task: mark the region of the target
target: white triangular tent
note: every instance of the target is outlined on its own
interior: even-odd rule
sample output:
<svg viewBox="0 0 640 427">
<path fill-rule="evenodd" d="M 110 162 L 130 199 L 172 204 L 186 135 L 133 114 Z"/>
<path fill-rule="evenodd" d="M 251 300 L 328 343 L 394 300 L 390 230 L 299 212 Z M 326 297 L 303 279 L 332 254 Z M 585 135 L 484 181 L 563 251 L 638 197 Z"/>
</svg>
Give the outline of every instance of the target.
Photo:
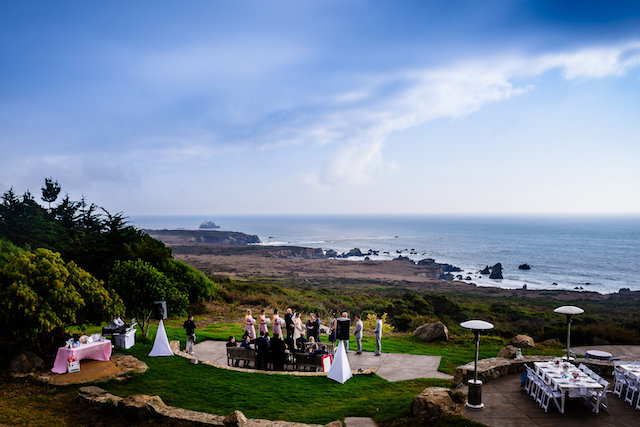
<svg viewBox="0 0 640 427">
<path fill-rule="evenodd" d="M 157 331 L 153 347 L 148 356 L 173 356 L 162 320 L 160 320 Z"/>
<path fill-rule="evenodd" d="M 327 376 L 331 379 L 342 384 L 352 377 L 352 375 L 349 363 L 345 349 L 342 341 L 340 341 L 337 349 L 334 355 L 334 360 Z"/>
</svg>

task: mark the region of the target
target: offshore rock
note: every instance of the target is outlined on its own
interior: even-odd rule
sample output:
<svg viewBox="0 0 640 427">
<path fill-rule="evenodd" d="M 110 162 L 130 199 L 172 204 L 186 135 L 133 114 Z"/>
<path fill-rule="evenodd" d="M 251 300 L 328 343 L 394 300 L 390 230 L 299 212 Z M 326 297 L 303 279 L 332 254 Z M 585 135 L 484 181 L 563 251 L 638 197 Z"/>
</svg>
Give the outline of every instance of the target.
<svg viewBox="0 0 640 427">
<path fill-rule="evenodd" d="M 502 272 L 502 267 L 501 263 L 498 263 L 493 266 L 491 270 L 490 279 L 503 279 Z"/>
<path fill-rule="evenodd" d="M 334 258 L 338 257 L 338 253 L 334 250 L 332 249 L 330 249 L 325 252 L 325 257 L 328 258 Z"/>
<path fill-rule="evenodd" d="M 412 264 L 414 264 L 414 261 L 408 257 L 400 255 L 396 259 L 395 257 L 392 261 L 408 262 Z"/>
<path fill-rule="evenodd" d="M 487 274 L 491 274 L 491 271 L 488 265 L 485 268 L 480 271 L 480 274 L 487 275 Z"/>
<path fill-rule="evenodd" d="M 531 268 L 531 266 L 529 264 L 525 263 L 526 264 L 522 264 L 518 266 L 518 269 L 523 270 L 530 270 Z"/>
<path fill-rule="evenodd" d="M 217 225 L 216 225 L 214 221 L 209 220 L 202 223 L 201 224 L 199 227 L 199 229 L 217 229 L 221 227 Z"/>
<path fill-rule="evenodd" d="M 346 253 L 344 253 L 339 257 L 345 258 L 353 256 L 358 257 L 363 257 L 366 255 L 364 254 L 363 254 L 359 248 L 355 248 Z"/>
</svg>

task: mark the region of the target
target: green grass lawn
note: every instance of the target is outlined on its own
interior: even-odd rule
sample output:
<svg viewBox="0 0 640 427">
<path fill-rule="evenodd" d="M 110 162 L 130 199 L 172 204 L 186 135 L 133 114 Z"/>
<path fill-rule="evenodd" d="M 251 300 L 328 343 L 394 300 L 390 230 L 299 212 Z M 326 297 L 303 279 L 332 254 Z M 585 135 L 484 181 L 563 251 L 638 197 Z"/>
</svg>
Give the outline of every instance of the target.
<svg viewBox="0 0 640 427">
<path fill-rule="evenodd" d="M 410 404 L 414 396 L 429 386 L 451 387 L 451 381 L 439 379 L 421 379 L 397 382 L 389 382 L 374 374 L 355 376 L 342 385 L 323 377 L 301 377 L 289 375 L 272 375 L 231 371 L 200 364 L 192 366 L 187 359 L 179 357 L 148 357 L 157 327 L 156 322 L 151 326 L 148 343 L 139 343 L 125 353 L 132 354 L 147 363 L 149 368 L 146 373 L 121 382 L 112 381 L 103 386 L 111 393 L 122 396 L 137 394 L 157 394 L 169 405 L 204 412 L 226 415 L 239 408 L 247 417 L 314 423 L 325 423 L 348 416 L 365 416 L 374 418 L 381 426 L 409 415 Z M 474 356 L 474 344 L 471 336 L 452 339 L 449 343 L 423 343 L 408 335 L 397 335 L 383 338 L 383 351 L 389 352 L 434 355 L 442 356 L 440 370 L 452 374 L 456 366 L 472 361 Z M 238 323 L 214 323 L 196 332 L 198 342 L 209 339 L 226 340 L 229 335 L 241 336 L 243 329 Z M 480 358 L 493 357 L 504 344 L 503 340 L 495 337 L 481 337 Z M 167 319 L 165 326 L 169 340 L 180 340 L 183 349 L 185 344 L 185 334 L 182 325 L 183 319 Z M 372 351 L 376 347 L 372 336 L 364 336 L 363 345 L 365 350 Z M 560 354 L 562 350 L 537 348 L 531 352 Z"/>
<path fill-rule="evenodd" d="M 259 373 L 245 373 L 216 368 L 201 364 L 193 365 L 186 359 L 179 357 L 147 357 L 152 344 L 138 344 L 126 352 L 135 356 L 147 363 L 149 367 L 147 372 L 124 381 L 111 381 L 102 386 L 110 392 L 120 396 L 136 394 L 157 394 L 169 405 L 193 410 L 226 415 L 237 409 L 241 410 L 247 417 L 314 423 L 325 423 L 348 416 L 365 416 L 372 417 L 382 424 L 398 418 L 408 416 L 413 397 L 428 386 L 450 387 L 450 381 L 439 379 L 425 379 L 397 382 L 389 382 L 376 375 L 357 375 L 342 385 L 324 377 L 301 377 L 289 375 L 270 375 Z"/>
</svg>

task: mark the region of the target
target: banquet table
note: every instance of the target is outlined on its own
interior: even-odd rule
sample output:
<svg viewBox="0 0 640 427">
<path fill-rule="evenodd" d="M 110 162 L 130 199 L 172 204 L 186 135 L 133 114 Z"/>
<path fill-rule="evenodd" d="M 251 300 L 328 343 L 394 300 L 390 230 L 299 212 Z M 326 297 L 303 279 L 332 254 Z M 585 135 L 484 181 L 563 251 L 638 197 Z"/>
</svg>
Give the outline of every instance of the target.
<svg viewBox="0 0 640 427">
<path fill-rule="evenodd" d="M 557 364 L 552 361 L 547 362 L 535 362 L 534 364 L 540 371 L 548 376 L 553 384 L 556 385 L 561 394 L 560 412 L 564 414 L 566 397 L 575 398 L 586 397 L 590 391 L 598 391 L 603 389 L 603 386 L 583 372 L 574 365 L 570 363 L 564 362 Z M 577 372 L 577 376 L 575 379 L 572 372 Z M 564 368 L 565 364 L 567 367 L 566 371 Z"/>
<path fill-rule="evenodd" d="M 112 346 L 111 345 L 111 341 L 106 339 L 103 341 L 98 341 L 86 344 L 80 344 L 79 347 L 73 348 L 61 347 L 58 349 L 52 372 L 60 374 L 67 372 L 67 362 L 69 358 L 77 358 L 77 360 L 90 359 L 102 361 L 107 361 L 110 359 Z"/>
<path fill-rule="evenodd" d="M 621 364 L 617 365 L 618 370 L 619 369 L 626 375 L 633 377 L 635 380 L 640 381 L 640 365 L 634 364 Z"/>
</svg>

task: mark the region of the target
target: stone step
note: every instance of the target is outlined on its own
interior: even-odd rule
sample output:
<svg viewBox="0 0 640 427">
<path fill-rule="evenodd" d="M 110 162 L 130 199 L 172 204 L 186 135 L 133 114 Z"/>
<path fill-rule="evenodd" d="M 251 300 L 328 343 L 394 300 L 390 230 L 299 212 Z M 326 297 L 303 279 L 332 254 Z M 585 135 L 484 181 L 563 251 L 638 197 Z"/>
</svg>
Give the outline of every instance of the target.
<svg viewBox="0 0 640 427">
<path fill-rule="evenodd" d="M 344 423 L 345 427 L 377 427 L 376 422 L 372 418 L 366 417 L 345 417 Z"/>
</svg>

